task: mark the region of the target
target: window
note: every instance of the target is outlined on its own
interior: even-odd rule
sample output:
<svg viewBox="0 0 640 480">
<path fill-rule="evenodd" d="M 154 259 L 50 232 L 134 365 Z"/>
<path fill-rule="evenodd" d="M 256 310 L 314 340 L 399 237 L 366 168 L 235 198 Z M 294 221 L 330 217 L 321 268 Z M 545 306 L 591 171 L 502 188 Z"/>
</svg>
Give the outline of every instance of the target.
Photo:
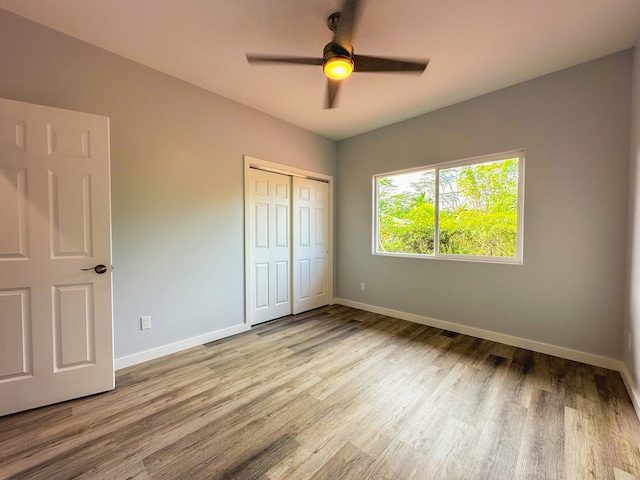
<svg viewBox="0 0 640 480">
<path fill-rule="evenodd" d="M 374 210 L 375 214 L 374 231 L 374 254 L 410 256 L 507 263 L 522 263 L 522 226 L 524 171 L 524 150 L 503 154 L 458 161 L 406 171 L 386 173 L 374 176 Z"/>
</svg>

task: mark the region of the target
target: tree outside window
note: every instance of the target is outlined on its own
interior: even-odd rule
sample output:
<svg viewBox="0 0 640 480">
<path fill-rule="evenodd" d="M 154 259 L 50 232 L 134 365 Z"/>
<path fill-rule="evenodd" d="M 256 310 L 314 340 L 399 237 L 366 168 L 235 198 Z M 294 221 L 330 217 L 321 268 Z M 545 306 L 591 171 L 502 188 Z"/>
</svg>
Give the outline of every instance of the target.
<svg viewBox="0 0 640 480">
<path fill-rule="evenodd" d="M 459 259 L 483 259 L 521 263 L 521 231 L 523 152 L 516 152 L 508 155 L 447 164 L 418 170 L 376 176 L 377 229 L 375 254 L 400 254 L 434 256 Z"/>
</svg>

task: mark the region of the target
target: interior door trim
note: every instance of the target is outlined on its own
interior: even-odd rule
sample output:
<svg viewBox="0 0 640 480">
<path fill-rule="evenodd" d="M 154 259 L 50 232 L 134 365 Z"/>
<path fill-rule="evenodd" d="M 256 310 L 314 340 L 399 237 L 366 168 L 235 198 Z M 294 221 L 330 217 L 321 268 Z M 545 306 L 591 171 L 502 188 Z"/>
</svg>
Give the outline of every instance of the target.
<svg viewBox="0 0 640 480">
<path fill-rule="evenodd" d="M 294 177 L 298 177 L 321 182 L 326 183 L 330 183 L 329 180 L 306 174 L 296 173 L 287 172 L 280 169 L 268 168 L 264 166 L 260 165 L 255 165 L 251 164 L 249 168 L 262 171 L 284 175 Z M 317 175 L 316 173 L 312 175 Z"/>
</svg>

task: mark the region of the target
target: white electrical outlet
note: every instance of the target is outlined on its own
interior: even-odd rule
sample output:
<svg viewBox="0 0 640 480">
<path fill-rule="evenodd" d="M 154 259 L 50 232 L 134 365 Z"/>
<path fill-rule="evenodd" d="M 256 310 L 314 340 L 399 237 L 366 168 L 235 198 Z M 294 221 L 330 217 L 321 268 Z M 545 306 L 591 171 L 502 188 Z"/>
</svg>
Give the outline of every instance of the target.
<svg viewBox="0 0 640 480">
<path fill-rule="evenodd" d="M 361 286 L 360 287 L 361 291 L 365 291 L 365 283 L 363 282 L 361 282 Z"/>
<path fill-rule="evenodd" d="M 151 327 L 151 317 L 149 316 L 145 316 L 140 318 L 141 326 L 141 330 L 148 329 L 152 328 Z"/>
<path fill-rule="evenodd" d="M 631 351 L 632 349 L 632 335 L 630 331 L 628 334 L 628 350 Z"/>
</svg>

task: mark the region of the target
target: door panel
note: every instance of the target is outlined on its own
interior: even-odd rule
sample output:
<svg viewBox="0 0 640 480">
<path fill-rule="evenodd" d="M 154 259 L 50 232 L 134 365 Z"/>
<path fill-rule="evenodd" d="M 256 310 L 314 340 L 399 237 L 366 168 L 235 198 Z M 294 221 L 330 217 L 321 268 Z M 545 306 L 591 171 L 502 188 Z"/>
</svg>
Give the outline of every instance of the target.
<svg viewBox="0 0 640 480">
<path fill-rule="evenodd" d="M 32 365 L 31 316 L 29 312 L 29 306 L 30 302 L 28 289 L 10 290 L 0 291 L 0 310 L 3 316 L 0 325 L 0 383 L 6 380 L 32 375 Z"/>
<path fill-rule="evenodd" d="M 251 278 L 248 279 L 250 302 L 248 306 L 251 324 L 256 324 L 291 314 L 290 249 L 290 177 L 254 169 L 250 169 L 248 174 L 249 194 L 249 213 L 251 217 L 249 221 L 248 244 L 250 248 L 247 261 L 252 264 L 248 270 Z"/>
<path fill-rule="evenodd" d="M 275 206 L 275 214 L 276 218 L 275 223 L 276 234 L 275 245 L 276 247 L 286 249 L 289 245 L 289 210 L 288 205 L 284 205 L 280 204 Z"/>
<path fill-rule="evenodd" d="M 91 212 L 90 205 L 91 193 L 90 178 L 87 174 L 61 173 L 49 172 L 50 190 L 51 223 L 50 227 L 52 244 L 51 249 L 53 258 L 68 256 L 91 256 Z"/>
<path fill-rule="evenodd" d="M 25 144 L 25 122 L 21 120 L 2 115 L 0 118 L 0 150 L 11 151 L 24 151 L 26 147 Z"/>
<path fill-rule="evenodd" d="M 0 224 L 2 228 L 0 232 L 0 258 L 9 259 L 20 259 L 28 256 L 28 239 L 27 232 L 28 224 L 26 204 L 27 200 L 26 183 L 26 168 L 0 168 L 0 206 Z"/>
<path fill-rule="evenodd" d="M 54 286 L 54 316 L 55 334 L 56 370 L 61 370 L 65 368 L 82 366 L 94 364 L 95 338 L 94 334 L 95 314 L 93 303 L 93 286 L 90 284 L 80 285 Z"/>
<path fill-rule="evenodd" d="M 289 302 L 289 281 L 290 269 L 289 262 L 285 261 L 279 261 L 275 263 L 276 271 L 276 294 L 275 305 L 281 305 Z"/>
<path fill-rule="evenodd" d="M 0 275 L 0 415 L 114 389 L 111 277 L 110 269 L 100 276 L 91 268 L 98 264 L 111 265 L 109 158 L 109 125 L 106 117 L 0 99 Z"/>
<path fill-rule="evenodd" d="M 297 210 L 298 214 L 298 223 L 299 233 L 297 246 L 302 247 L 308 247 L 310 244 L 310 232 L 311 228 L 310 221 L 310 208 L 303 206 L 299 206 Z"/>
<path fill-rule="evenodd" d="M 320 208 L 320 209 L 316 208 L 315 211 L 315 246 L 325 246 L 326 240 L 326 236 L 325 232 L 326 224 L 325 213 L 324 209 Z"/>
<path fill-rule="evenodd" d="M 293 207 L 297 224 L 294 229 L 293 246 L 294 271 L 293 302 L 293 310 L 295 314 L 328 304 L 330 300 L 329 289 L 329 270 L 328 265 L 329 251 L 328 224 L 329 220 L 328 203 L 328 183 L 304 178 L 293 177 Z"/>
<path fill-rule="evenodd" d="M 53 125 L 47 122 L 47 129 L 48 151 L 49 155 L 53 155 L 63 157 L 90 158 L 90 130 L 86 130 L 81 128 L 74 128 L 69 124 Z"/>
<path fill-rule="evenodd" d="M 268 308 L 269 304 L 269 263 L 260 263 L 255 265 L 255 286 L 254 290 L 255 294 L 255 309 L 261 309 Z"/>
<path fill-rule="evenodd" d="M 298 301 L 308 300 L 310 296 L 310 278 L 311 272 L 310 263 L 309 259 L 299 259 L 298 262 L 298 268 L 296 278 L 296 285 L 299 286 L 296 297 Z"/>
<path fill-rule="evenodd" d="M 325 290 L 326 284 L 324 276 L 326 275 L 326 259 L 321 257 L 315 259 L 314 271 L 315 275 L 313 282 L 314 289 L 313 294 L 314 296 L 319 297 L 323 296 L 326 292 Z"/>
</svg>

